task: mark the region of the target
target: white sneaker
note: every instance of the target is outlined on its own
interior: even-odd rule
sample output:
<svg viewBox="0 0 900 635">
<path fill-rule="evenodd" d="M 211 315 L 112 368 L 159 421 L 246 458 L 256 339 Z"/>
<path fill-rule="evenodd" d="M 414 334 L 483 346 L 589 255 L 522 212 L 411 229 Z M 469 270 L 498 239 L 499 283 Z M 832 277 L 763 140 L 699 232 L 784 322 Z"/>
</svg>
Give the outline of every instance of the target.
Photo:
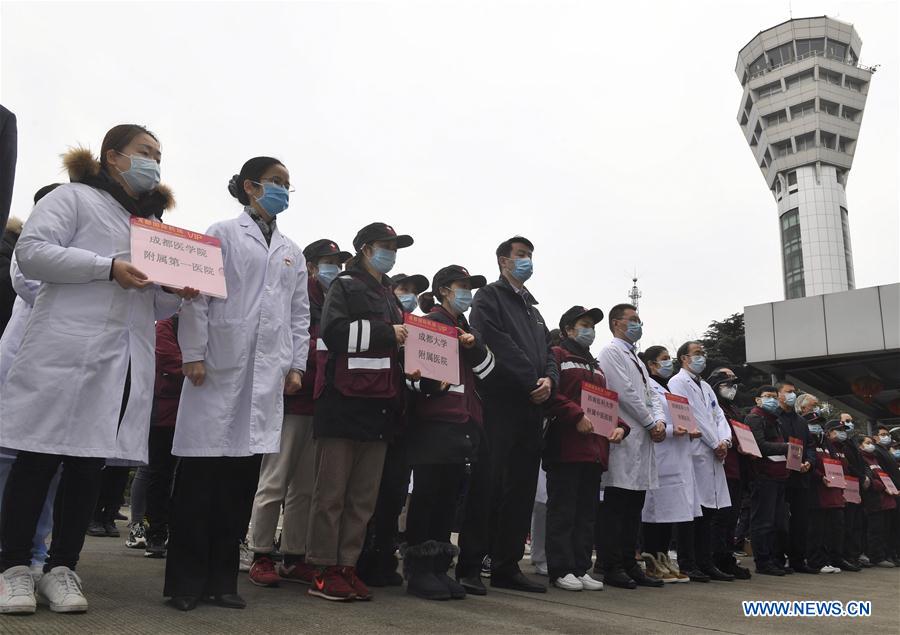
<svg viewBox="0 0 900 635">
<path fill-rule="evenodd" d="M 249 572 L 253 562 L 254 555 L 252 551 L 250 550 L 249 545 L 246 540 L 242 540 L 239 549 L 239 571 L 244 572 Z"/>
<path fill-rule="evenodd" d="M 146 528 L 143 522 L 139 522 L 129 525 L 129 534 L 125 541 L 125 545 L 127 548 L 138 549 L 143 549 L 147 547 L 146 532 Z"/>
<path fill-rule="evenodd" d="M 584 589 L 582 581 L 573 574 L 569 573 L 564 577 L 556 579 L 553 584 L 558 588 L 570 591 L 580 591 Z"/>
<path fill-rule="evenodd" d="M 591 591 L 602 591 L 604 588 L 604 584 L 600 581 L 593 578 L 587 573 L 577 579 L 581 581 L 584 590 Z"/>
<path fill-rule="evenodd" d="M 67 567 L 59 566 L 54 568 L 43 576 L 38 584 L 38 600 L 49 605 L 51 611 L 60 613 L 79 612 L 85 612 L 88 608 L 88 603 L 81 590 L 81 581 L 78 575 Z"/>
<path fill-rule="evenodd" d="M 546 565 L 535 565 L 535 572 L 537 575 L 544 576 L 544 577 L 548 576 L 548 570 Z"/>
<path fill-rule="evenodd" d="M 825 565 L 820 569 L 820 573 L 824 574 L 839 573 L 842 571 L 840 569 L 829 565 Z"/>
<path fill-rule="evenodd" d="M 0 613 L 17 613 L 22 614 L 33 613 L 37 607 L 34 597 L 34 580 L 31 576 L 31 571 L 25 564 L 17 567 L 10 567 L 0 575 Z"/>
</svg>

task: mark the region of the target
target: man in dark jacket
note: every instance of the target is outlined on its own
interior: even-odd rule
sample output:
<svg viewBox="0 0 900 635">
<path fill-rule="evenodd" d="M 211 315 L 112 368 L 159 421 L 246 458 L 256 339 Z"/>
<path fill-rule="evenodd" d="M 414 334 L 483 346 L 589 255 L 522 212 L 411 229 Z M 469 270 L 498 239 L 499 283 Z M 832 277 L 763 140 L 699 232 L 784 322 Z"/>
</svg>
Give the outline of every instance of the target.
<svg viewBox="0 0 900 635">
<path fill-rule="evenodd" d="M 17 158 L 17 123 L 15 114 L 0 105 L 0 228 L 5 227 L 9 215 L 14 183 Z"/>
<path fill-rule="evenodd" d="M 0 239 L 0 335 L 4 330 L 9 321 L 17 294 L 13 288 L 10 273 L 11 261 L 17 241 L 22 230 L 22 222 L 16 218 L 11 218 L 6 224 L 6 230 Z"/>
<path fill-rule="evenodd" d="M 807 421 L 795 410 L 797 397 L 795 384 L 785 381 L 776 384 L 780 409 L 778 420 L 785 439 L 794 438 L 801 440 L 804 448 L 804 459 L 800 471 L 790 471 L 785 488 L 785 504 L 789 511 L 789 524 L 788 531 L 780 535 L 780 552 L 786 556 L 785 573 L 818 573 L 805 564 L 808 524 L 809 492 L 809 470 L 815 459 L 815 446 L 809 434 Z"/>
<path fill-rule="evenodd" d="M 551 351 L 549 330 L 536 306 L 537 302 L 523 284 L 531 277 L 533 245 L 528 239 L 517 236 L 502 242 L 495 253 L 502 277 L 478 292 L 472 305 L 471 322 L 496 358 L 495 383 L 483 393 L 485 427 L 490 445 L 489 460 L 479 459 L 470 485 L 466 516 L 460 538 L 461 551 L 456 573 L 459 580 L 469 592 L 482 595 L 486 592 L 479 578 L 479 568 L 483 555 L 491 555 L 491 586 L 535 592 L 546 592 L 546 586 L 529 581 L 517 566 L 524 554 L 525 539 L 529 529 L 537 482 L 542 439 L 543 407 L 558 381 L 558 369 Z"/>
<path fill-rule="evenodd" d="M 746 417 L 745 422 L 751 429 L 762 457 L 753 459 L 751 466 L 754 476 L 751 486 L 751 537 L 757 574 L 784 576 L 786 571 L 778 562 L 774 552 L 776 529 L 783 525 L 785 481 L 788 477 L 786 466 L 787 442 L 776 416 L 781 410 L 777 395 L 777 390 L 774 386 L 764 385 L 757 390 L 756 405 Z"/>
</svg>

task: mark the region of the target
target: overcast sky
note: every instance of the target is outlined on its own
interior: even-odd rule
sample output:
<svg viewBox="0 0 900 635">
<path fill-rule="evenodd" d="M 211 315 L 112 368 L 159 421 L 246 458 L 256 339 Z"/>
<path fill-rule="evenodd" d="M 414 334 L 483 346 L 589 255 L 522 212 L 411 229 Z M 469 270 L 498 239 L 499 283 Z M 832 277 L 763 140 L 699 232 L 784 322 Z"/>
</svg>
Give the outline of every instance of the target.
<svg viewBox="0 0 900 635">
<path fill-rule="evenodd" d="M 646 345 L 672 345 L 701 334 L 709 322 L 742 310 L 745 305 L 783 299 L 776 205 L 736 122 L 742 91 L 734 70 L 738 50 L 760 31 L 788 19 L 788 0 L 678 2 L 477 2 L 108 2 L 2 2 L 0 9 L 0 101 L 19 117 L 19 159 L 12 213 L 27 217 L 33 193 L 45 183 L 62 180 L 59 155 L 69 146 L 83 143 L 97 152 L 106 129 L 117 123 L 144 123 L 160 137 L 163 151 L 162 177 L 175 191 L 179 208 L 165 222 L 202 231 L 214 221 L 238 215 L 241 206 L 226 192 L 226 181 L 253 155 L 274 155 L 286 163 L 297 190 L 278 227 L 301 246 L 324 236 L 348 249 L 358 227 L 380 219 L 415 237 L 416 245 L 400 253 L 395 272 L 432 274 L 452 262 L 494 278 L 496 244 L 516 233 L 535 241 L 535 274 L 529 285 L 550 325 L 573 303 L 608 308 L 626 299 L 633 271 L 638 271 Z M 860 63 L 881 65 L 872 82 L 847 193 L 857 286 L 862 287 L 898 281 L 898 3 L 793 0 L 793 17 L 828 15 L 854 24 L 863 41 Z"/>
</svg>

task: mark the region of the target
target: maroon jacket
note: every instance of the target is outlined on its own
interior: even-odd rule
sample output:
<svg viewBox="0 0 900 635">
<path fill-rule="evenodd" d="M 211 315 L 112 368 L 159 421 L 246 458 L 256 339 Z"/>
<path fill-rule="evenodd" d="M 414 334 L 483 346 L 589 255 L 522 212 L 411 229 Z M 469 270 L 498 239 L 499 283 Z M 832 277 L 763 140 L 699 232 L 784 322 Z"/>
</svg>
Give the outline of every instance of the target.
<svg viewBox="0 0 900 635">
<path fill-rule="evenodd" d="M 895 497 L 887 493 L 885 486 L 876 472 L 877 469 L 887 474 L 887 471 L 881 468 L 876 455 L 864 452 L 860 452 L 871 472 L 870 477 L 870 485 L 869 490 L 879 496 L 880 500 L 880 506 L 866 504 L 866 511 L 883 511 L 895 509 L 897 505 Z"/>
<path fill-rule="evenodd" d="M 738 480 L 742 479 L 742 470 L 743 456 L 737 451 L 738 445 L 737 438 L 732 427 L 731 434 L 731 447 L 728 449 L 724 463 L 724 470 L 727 479 Z M 719 404 L 729 422 L 730 428 L 732 420 L 744 423 L 733 403 L 719 398 Z"/>
<path fill-rule="evenodd" d="M 161 320 L 156 323 L 156 376 L 154 388 L 154 397 L 151 420 L 152 425 L 162 427 L 175 427 L 176 419 L 184 377 L 182 367 L 182 357 L 177 338 L 177 329 L 178 315 L 168 319 Z"/>
<path fill-rule="evenodd" d="M 834 453 L 824 440 L 821 445 L 816 446 L 816 458 L 811 470 L 814 474 L 812 481 L 815 485 L 816 496 L 811 502 L 811 506 L 823 509 L 844 508 L 843 488 L 828 487 L 824 483 L 825 472 L 823 458 L 828 458 L 842 460 L 842 466 L 846 475 L 847 464 L 843 453 Z"/>
<path fill-rule="evenodd" d="M 600 463 L 604 471 L 608 468 L 609 441 L 601 435 L 579 433 L 575 425 L 585 416 L 581 406 L 582 382 L 586 381 L 606 389 L 606 380 L 598 365 L 587 350 L 569 338 L 564 338 L 559 347 L 553 347 L 552 352 L 560 369 L 558 389 L 546 403 L 545 412 L 550 421 L 543 458 L 545 463 L 561 463 L 590 462 Z M 620 418 L 617 426 L 624 428 L 626 436 L 631 430 Z"/>
<path fill-rule="evenodd" d="M 314 391 L 317 368 L 317 347 L 319 328 L 324 300 L 324 291 L 317 279 L 310 277 L 308 281 L 308 293 L 310 309 L 310 320 L 309 335 L 310 349 L 300 391 L 293 395 L 286 395 L 284 399 L 284 413 L 292 415 L 305 415 L 312 416 L 314 412 Z"/>
</svg>

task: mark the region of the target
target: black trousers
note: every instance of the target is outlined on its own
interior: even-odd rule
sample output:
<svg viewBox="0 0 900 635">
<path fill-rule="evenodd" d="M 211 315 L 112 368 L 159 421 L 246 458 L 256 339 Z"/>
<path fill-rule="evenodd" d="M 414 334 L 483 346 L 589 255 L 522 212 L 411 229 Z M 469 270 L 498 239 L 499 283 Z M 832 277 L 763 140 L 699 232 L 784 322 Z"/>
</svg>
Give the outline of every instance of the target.
<svg viewBox="0 0 900 635">
<path fill-rule="evenodd" d="M 547 502 L 545 547 L 550 580 L 563 577 L 571 573 L 581 578 L 591 567 L 594 530 L 602 469 L 600 463 L 559 463 L 546 466 L 548 498 Z"/>
<path fill-rule="evenodd" d="M 603 512 L 600 516 L 600 535 L 599 554 L 604 573 L 622 570 L 628 572 L 636 568 L 635 553 L 638 542 L 642 513 L 646 492 L 610 487 L 605 487 L 604 492 Z"/>
<path fill-rule="evenodd" d="M 713 555 L 716 545 L 713 535 L 713 528 L 722 510 L 705 507 L 701 507 L 702 516 L 696 518 L 690 523 L 679 523 L 677 551 L 679 567 L 686 571 L 697 569 L 706 570 L 711 568 L 714 564 Z"/>
<path fill-rule="evenodd" d="M 809 531 L 807 539 L 807 566 L 815 569 L 819 569 L 828 564 L 834 565 L 842 557 L 843 537 L 844 528 L 843 523 L 844 516 L 842 508 L 823 509 L 819 508 L 811 508 L 809 514 Z"/>
<path fill-rule="evenodd" d="M 407 497 L 410 475 L 410 469 L 407 462 L 405 442 L 400 437 L 388 444 L 380 482 L 379 492 L 374 513 L 367 526 L 367 534 L 361 559 L 366 557 L 366 553 L 374 549 L 382 553 L 393 554 L 398 542 L 398 520 Z"/>
<path fill-rule="evenodd" d="M 173 477 L 177 460 L 171 453 L 175 428 L 152 426 L 149 432 L 149 451 L 148 464 L 145 468 L 148 476 L 147 488 L 146 515 L 148 521 L 147 538 L 166 540 L 168 534 Z"/>
<path fill-rule="evenodd" d="M 895 559 L 900 555 L 900 505 L 898 507 L 887 512 L 885 523 L 886 545 L 886 550 L 888 558 Z"/>
<path fill-rule="evenodd" d="M 102 470 L 100 491 L 93 515 L 93 520 L 99 522 L 113 522 L 122 505 L 124 498 L 124 490 L 127 484 L 131 467 L 106 465 Z"/>
<path fill-rule="evenodd" d="M 30 564 L 33 539 L 51 481 L 61 463 L 63 467 L 55 500 L 52 540 L 44 571 L 63 565 L 74 570 L 85 540 L 85 535 L 99 495 L 104 458 L 76 457 L 20 451 L 9 473 L 0 511 L 0 542 L 2 549 L 0 556 L 0 571 L 10 567 Z"/>
<path fill-rule="evenodd" d="M 742 493 L 742 481 L 738 479 L 727 479 L 727 484 L 732 505 L 727 508 L 720 509 L 713 518 L 711 525 L 713 556 L 714 563 L 718 568 L 728 571 L 738 563 L 733 554 L 734 550 L 735 536 L 740 509 L 740 504 Z"/>
<path fill-rule="evenodd" d="M 258 483 L 261 455 L 248 457 L 185 457 L 180 459 L 176 472 L 171 507 L 170 533 L 163 595 L 168 597 L 183 596 L 198 597 L 236 593 L 239 564 L 239 545 L 246 532 Z"/>
<path fill-rule="evenodd" d="M 751 484 L 751 501 L 750 532 L 754 561 L 758 569 L 770 564 L 779 564 L 776 554 L 776 538 L 779 532 L 784 532 L 786 525 L 786 512 L 784 503 L 785 489 L 783 481 L 778 481 L 758 476 Z"/>
<path fill-rule="evenodd" d="M 470 575 L 485 554 L 492 558 L 492 571 L 502 576 L 518 571 L 518 564 L 524 555 L 525 540 L 530 527 L 538 476 L 542 438 L 542 417 L 540 408 L 512 407 L 508 400 L 485 400 L 485 425 L 489 446 L 490 460 L 486 462 L 480 459 L 474 469 L 469 494 L 471 505 L 467 502 L 466 516 L 460 541 L 461 554 L 457 569 L 458 575 Z"/>
<path fill-rule="evenodd" d="M 880 562 L 888 558 L 887 547 L 887 531 L 889 524 L 888 514 L 892 513 L 895 510 L 887 510 L 867 513 L 867 548 L 866 553 L 870 560 L 874 564 Z"/>
<path fill-rule="evenodd" d="M 844 559 L 852 562 L 858 559 L 863 552 L 864 528 L 865 514 L 862 505 L 849 503 L 844 506 L 843 521 L 844 530 L 843 535 L 842 555 Z"/>
<path fill-rule="evenodd" d="M 652 523 L 642 522 L 643 546 L 643 551 L 649 553 L 655 557 L 657 553 L 667 553 L 671 543 L 674 523 Z"/>
<path fill-rule="evenodd" d="M 450 542 L 459 490 L 465 474 L 465 464 L 433 464 L 413 466 L 413 488 L 406 523 L 406 537 L 408 545 L 417 545 L 429 540 L 445 543 Z"/>
<path fill-rule="evenodd" d="M 787 530 L 779 533 L 779 551 L 787 560 L 789 564 L 799 566 L 803 564 L 806 554 L 806 544 L 808 533 L 809 489 L 800 487 L 786 487 L 784 497 L 785 505 L 789 514 Z M 778 559 L 783 562 L 783 558 Z"/>
</svg>

